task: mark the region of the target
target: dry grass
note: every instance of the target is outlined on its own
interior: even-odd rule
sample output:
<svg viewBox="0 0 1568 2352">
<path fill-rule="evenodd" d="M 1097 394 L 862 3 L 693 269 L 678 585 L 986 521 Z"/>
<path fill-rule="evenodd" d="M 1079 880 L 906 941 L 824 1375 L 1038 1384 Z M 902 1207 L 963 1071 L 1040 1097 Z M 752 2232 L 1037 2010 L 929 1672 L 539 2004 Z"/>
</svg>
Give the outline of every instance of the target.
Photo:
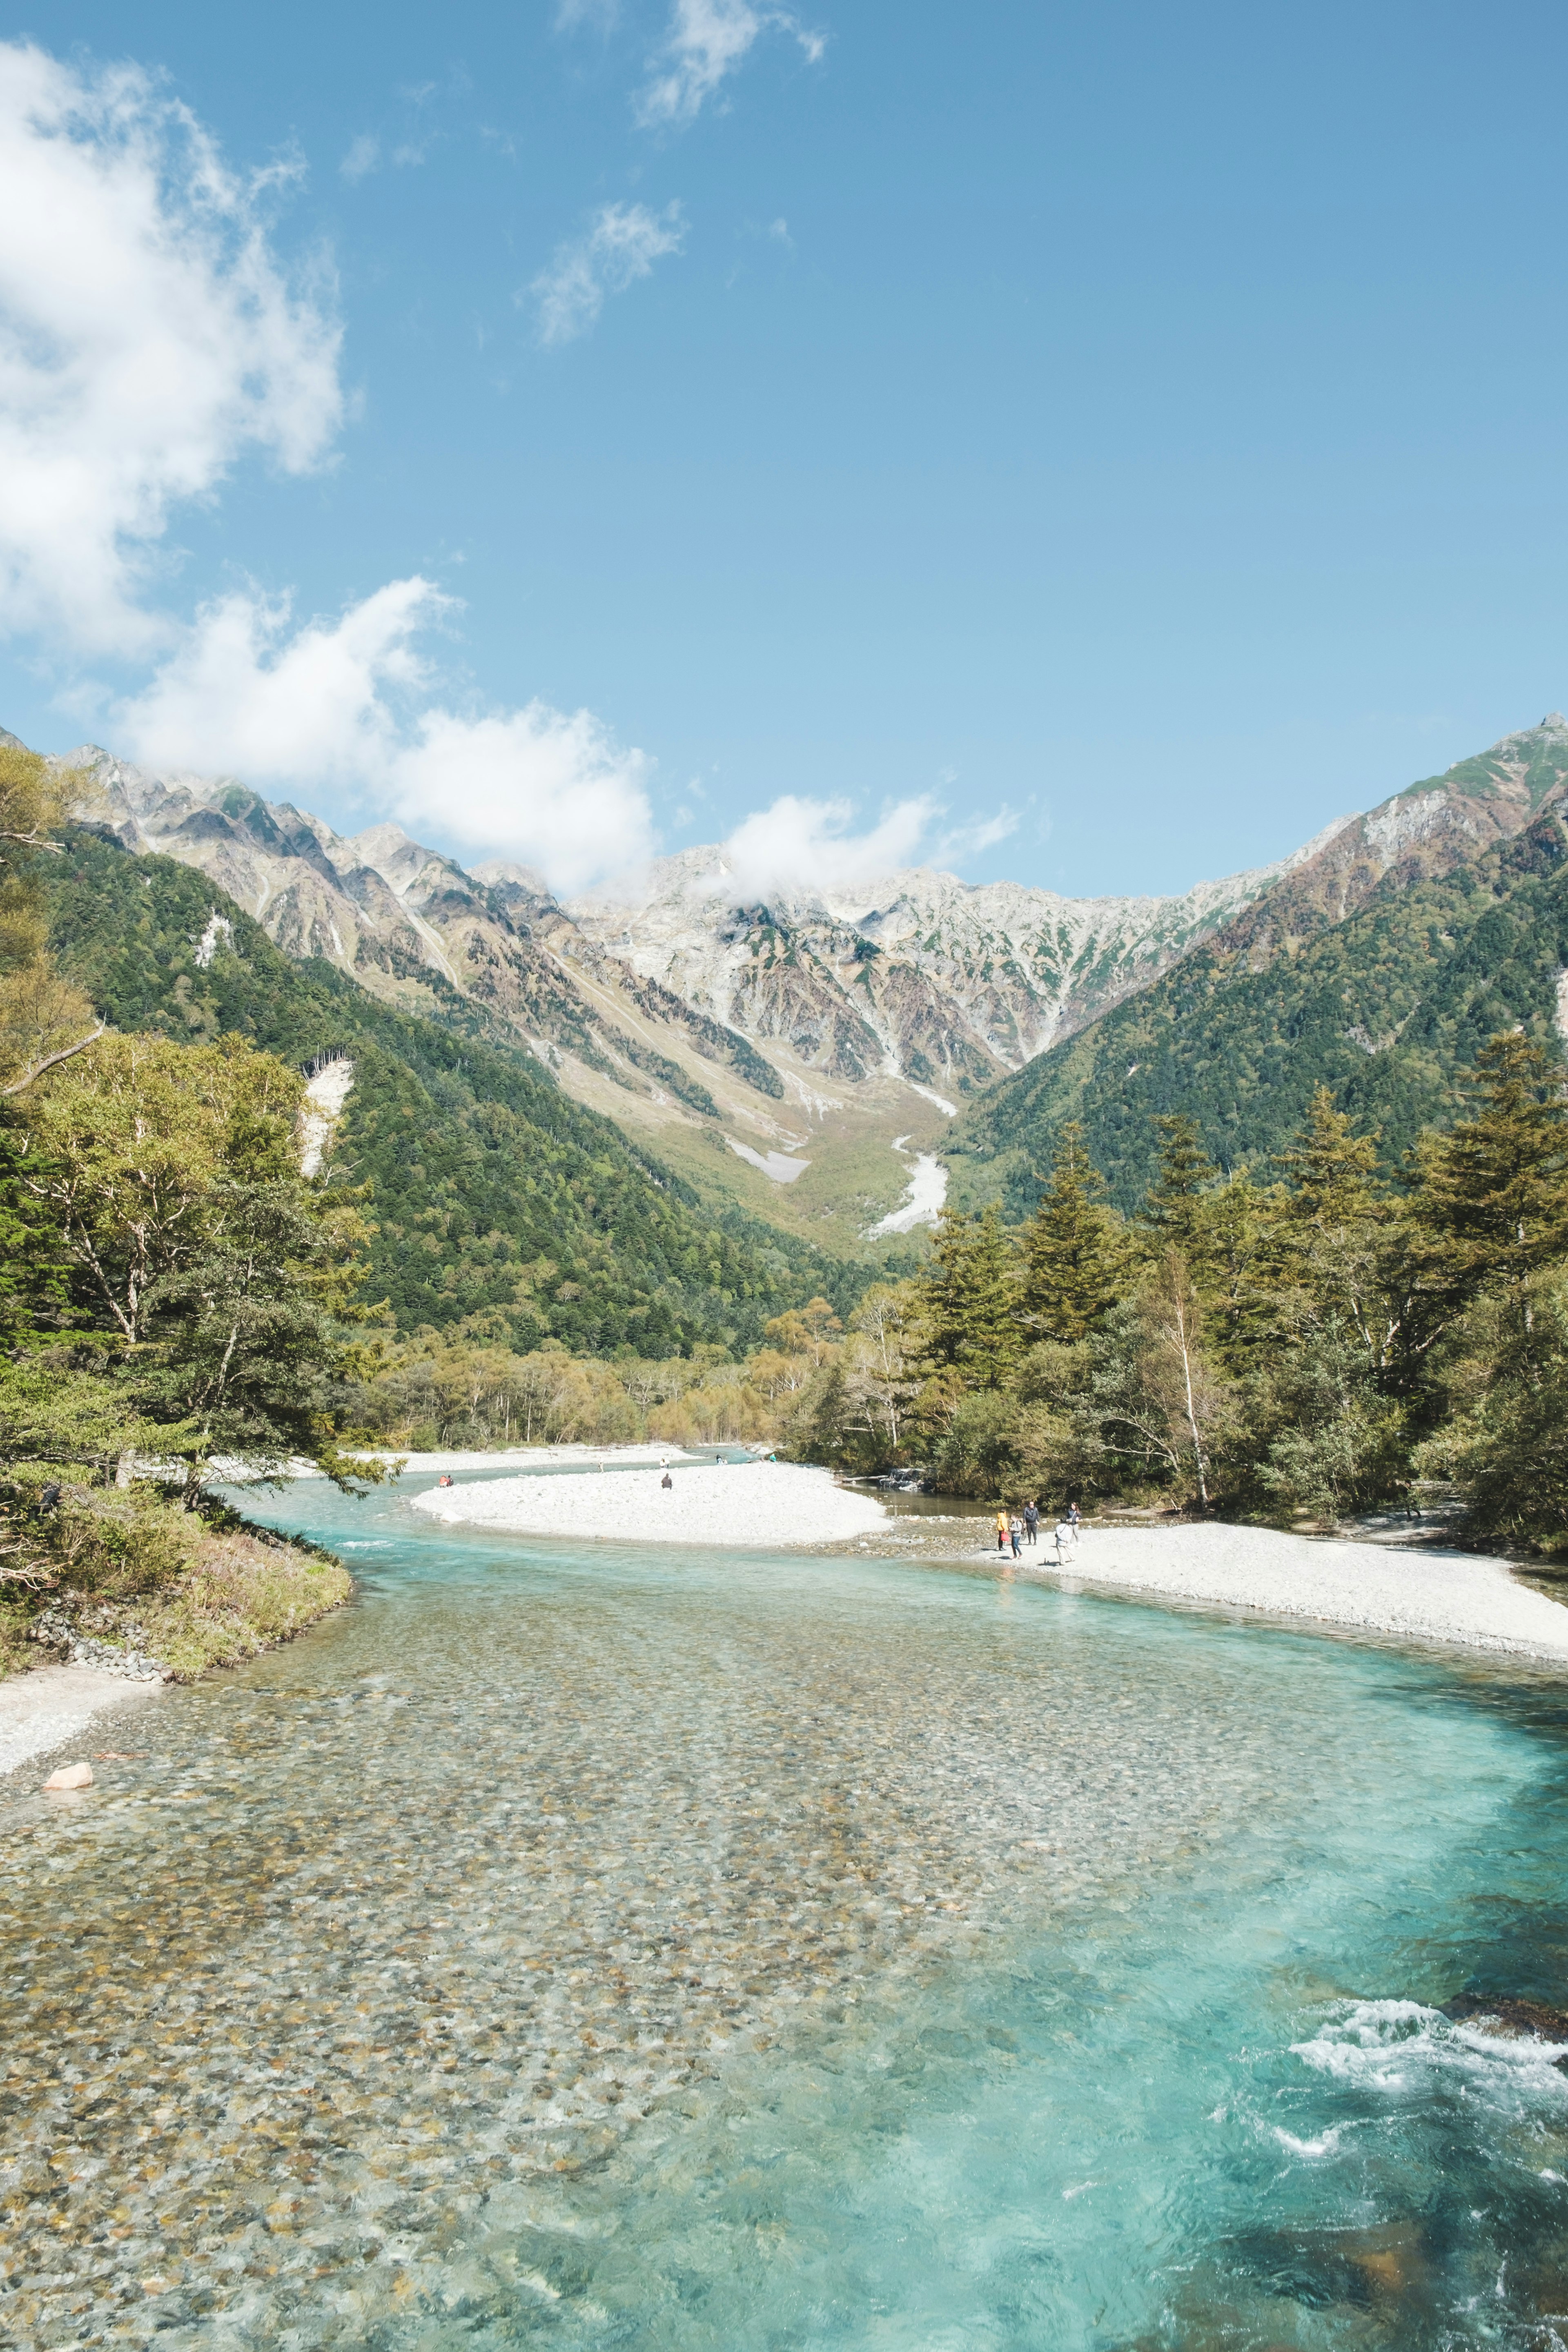
<svg viewBox="0 0 1568 2352">
<path fill-rule="evenodd" d="M 248 1525 L 222 1505 L 194 1515 L 156 1485 L 141 1485 L 127 1493 L 71 1484 L 47 1509 L 41 1505 L 41 1478 L 23 1472 L 0 1492 L 4 1558 L 12 1580 L 0 1584 L 0 1676 L 38 1663 L 48 1648 L 32 1636 L 41 1614 L 114 1646 L 134 1649 L 163 1663 L 179 1681 L 192 1679 L 212 1667 L 237 1663 L 291 1637 L 349 1597 L 353 1579 L 331 1557 Z"/>
</svg>

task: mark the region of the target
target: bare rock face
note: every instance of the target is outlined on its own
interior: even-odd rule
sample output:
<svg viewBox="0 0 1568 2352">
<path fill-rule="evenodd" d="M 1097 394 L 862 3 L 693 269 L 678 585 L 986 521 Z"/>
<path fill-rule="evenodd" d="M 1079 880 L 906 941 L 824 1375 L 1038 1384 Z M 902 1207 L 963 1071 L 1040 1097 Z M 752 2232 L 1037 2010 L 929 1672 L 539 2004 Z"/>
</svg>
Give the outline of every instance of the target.
<svg viewBox="0 0 1568 2352">
<path fill-rule="evenodd" d="M 91 1766 L 82 1760 L 60 1768 L 43 1783 L 45 1790 L 67 1790 L 81 1789 L 93 1784 L 94 1777 Z"/>
<path fill-rule="evenodd" d="M 1483 754 L 1458 763 L 1440 776 L 1418 782 L 1363 815 L 1344 821 L 1301 853 L 1278 884 L 1227 923 L 1215 942 L 1223 951 L 1240 950 L 1252 969 L 1261 969 L 1279 952 L 1289 952 L 1354 912 L 1381 886 L 1410 887 L 1478 858 L 1498 843 L 1530 830 L 1546 809 L 1562 805 L 1568 788 L 1568 719 L 1552 711 L 1538 726 L 1507 736 Z"/>
<path fill-rule="evenodd" d="M 666 1119 L 739 1118 L 771 1141 L 776 1106 L 810 1072 L 856 1090 L 903 1081 L 943 1107 L 1021 1064 L 1149 980 L 1266 890 L 1292 861 L 1166 898 L 1076 900 L 1012 883 L 970 888 L 951 875 L 915 869 L 856 890 L 750 907 L 735 904 L 720 849 L 691 851 L 655 867 L 642 905 L 587 899 L 563 908 L 531 870 L 501 861 L 468 872 L 385 823 L 346 839 L 308 811 L 268 801 L 235 780 L 155 774 L 87 745 L 61 763 L 90 776 L 95 815 L 132 851 L 157 851 L 198 867 L 257 919 L 287 954 L 328 959 L 378 996 L 416 1011 L 445 1011 L 454 991 L 482 1005 L 500 1031 L 541 1055 L 573 1090 L 613 1109 L 616 1087 L 652 1101 Z M 721 1105 L 693 1058 L 726 1073 Z M 204 961 L 225 948 L 221 929 L 200 944 Z"/>
<path fill-rule="evenodd" d="M 721 850 L 706 847 L 658 862 L 641 906 L 584 897 L 568 908 L 581 931 L 635 971 L 752 1038 L 776 1041 L 823 1075 L 851 1083 L 879 1073 L 961 1095 L 1024 1063 L 1163 971 L 1268 888 L 1296 860 L 1198 887 L 1179 898 L 1077 900 L 1011 882 L 969 887 L 953 876 L 921 868 L 894 874 L 856 889 L 778 897 L 764 904 L 735 904 Z"/>
<path fill-rule="evenodd" d="M 914 868 L 849 887 L 745 898 L 721 847 L 694 848 L 655 864 L 637 903 L 590 896 L 563 905 L 532 870 L 501 860 L 468 871 L 386 823 L 345 839 L 318 817 L 229 780 L 151 773 L 89 745 L 58 763 L 90 775 L 94 816 L 133 851 L 157 851 L 200 868 L 295 958 L 324 957 L 385 1002 L 446 1019 L 458 997 L 481 1008 L 495 1034 L 535 1054 L 575 1097 L 635 1129 L 700 1130 L 680 1139 L 706 1177 L 765 1164 L 810 1142 L 820 1187 L 837 1152 L 857 1167 L 854 1125 L 873 1118 L 936 1142 L 930 1118 L 1029 1064 L 1205 945 L 1258 971 L 1355 911 L 1376 891 L 1421 882 L 1516 837 L 1522 856 L 1549 814 L 1568 804 L 1568 719 L 1557 713 L 1363 815 L 1341 819 L 1285 860 L 1166 898 L 1073 899 L 1012 881 L 969 887 L 949 873 Z M 197 946 L 202 964 L 233 947 L 230 924 L 216 917 Z"/>
</svg>

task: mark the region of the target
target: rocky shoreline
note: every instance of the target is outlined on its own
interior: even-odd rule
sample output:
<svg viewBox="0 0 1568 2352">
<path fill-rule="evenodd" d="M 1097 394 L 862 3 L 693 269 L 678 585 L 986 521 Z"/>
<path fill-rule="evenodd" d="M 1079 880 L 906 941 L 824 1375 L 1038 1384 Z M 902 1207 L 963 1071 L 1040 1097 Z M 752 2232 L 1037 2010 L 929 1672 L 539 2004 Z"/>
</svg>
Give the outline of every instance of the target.
<svg viewBox="0 0 1568 2352">
<path fill-rule="evenodd" d="M 131 1679 L 121 1674 L 77 1664 L 48 1664 L 0 1680 L 0 1777 L 16 1771 L 28 1763 L 78 1739 L 97 1718 L 117 1709 L 136 1706 L 162 1694 L 163 1680 Z"/>
<path fill-rule="evenodd" d="M 1160 1528 L 1086 1526 L 1074 1550 L 1058 1562 L 1046 1530 L 1018 1561 L 998 1552 L 984 1519 L 894 1518 L 887 1534 L 832 1547 L 943 1565 L 960 1565 L 1061 1586 L 1240 1610 L 1314 1630 L 1353 1631 L 1568 1666 L 1568 1608 L 1528 1580 L 1507 1560 L 1427 1543 L 1409 1546 L 1303 1536 L 1272 1528 L 1211 1522 L 1189 1522 Z"/>
</svg>

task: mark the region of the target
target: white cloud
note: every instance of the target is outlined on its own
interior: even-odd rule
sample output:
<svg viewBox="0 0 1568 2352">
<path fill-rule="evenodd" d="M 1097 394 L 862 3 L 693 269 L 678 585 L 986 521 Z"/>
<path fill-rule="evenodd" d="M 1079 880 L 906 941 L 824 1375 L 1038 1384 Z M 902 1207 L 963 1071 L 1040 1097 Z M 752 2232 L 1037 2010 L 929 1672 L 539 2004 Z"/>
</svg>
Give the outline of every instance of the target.
<svg viewBox="0 0 1568 2352">
<path fill-rule="evenodd" d="M 342 175 L 352 183 L 356 183 L 378 169 L 381 156 L 380 141 L 374 134 L 362 133 L 355 137 L 339 166 Z"/>
<path fill-rule="evenodd" d="M 642 751 L 622 747 L 587 709 L 566 715 L 535 699 L 522 709 L 475 719 L 437 709 L 421 713 L 414 738 L 394 759 L 390 772 L 395 811 L 404 824 L 435 832 L 465 856 L 497 855 L 535 866 L 560 896 L 630 880 L 651 856 L 654 844 L 647 783 L 651 763 Z"/>
<path fill-rule="evenodd" d="M 561 713 L 537 699 L 516 710 L 465 716 L 432 698 L 429 669 L 416 649 L 416 635 L 454 608 L 451 598 L 416 576 L 384 586 L 335 621 L 293 625 L 288 605 L 236 593 L 207 607 L 146 690 L 113 714 L 117 737 L 134 756 L 157 768 L 237 774 L 256 785 L 310 794 L 326 784 L 463 856 L 500 856 L 533 866 L 563 894 L 616 882 L 645 863 L 653 846 L 646 754 L 619 745 L 592 712 Z"/>
<path fill-rule="evenodd" d="M 646 126 L 689 123 L 740 65 L 765 29 L 782 30 L 795 37 L 810 62 L 818 62 L 826 47 L 821 36 L 802 27 L 792 16 L 779 9 L 752 6 L 751 0 L 677 0 L 668 31 L 654 77 L 638 100 L 637 118 Z"/>
<path fill-rule="evenodd" d="M 993 815 L 954 829 L 935 845 L 933 854 L 946 863 L 961 864 L 985 852 L 1011 836 L 1017 829 L 1019 819 L 1016 813 L 1005 807 Z"/>
<path fill-rule="evenodd" d="M 151 607 L 157 547 L 179 502 L 212 496 L 242 452 L 259 447 L 293 472 L 320 461 L 340 423 L 339 328 L 322 297 L 291 287 L 268 247 L 259 205 L 279 171 L 238 182 L 200 125 L 137 68 L 78 71 L 24 44 L 0 46 L 0 627 L 37 630 L 84 651 L 129 656 L 151 667 L 147 683 L 108 714 L 117 744 L 153 767 L 239 775 L 259 786 L 313 796 L 320 789 L 429 832 L 459 853 L 488 851 L 535 864 L 563 891 L 612 881 L 647 856 L 652 841 L 646 755 L 619 746 L 591 712 L 560 713 L 541 702 L 478 716 L 447 707 L 419 642 L 456 604 L 421 576 L 391 582 L 334 619 L 298 622 L 288 599 L 237 589 L 206 604 L 187 625 Z M 600 299 L 680 244 L 680 215 L 608 206 L 589 238 Z M 384 161 L 383 147 L 366 133 L 343 159 L 351 179 Z M 392 151 L 393 163 L 418 162 L 413 147 Z"/>
<path fill-rule="evenodd" d="M 700 894 L 742 907 L 779 897 L 808 899 L 868 887 L 915 863 L 957 866 L 1005 840 L 1016 828 L 1017 817 L 1007 810 L 945 832 L 935 831 L 944 807 L 930 794 L 907 798 L 886 808 L 878 824 L 864 832 L 853 832 L 854 808 L 848 800 L 824 801 L 785 794 L 744 820 L 723 845 L 721 866 L 698 885 Z"/>
<path fill-rule="evenodd" d="M 159 542 L 177 505 L 210 495 L 243 451 L 262 449 L 290 473 L 309 469 L 325 455 L 342 417 L 338 325 L 323 292 L 292 286 L 268 246 L 260 207 L 279 172 L 237 180 L 195 120 L 137 68 L 73 68 L 25 43 L 0 44 L 0 627 L 43 630 L 90 650 L 131 654 L 157 645 L 167 628 L 144 604 Z"/>
<path fill-rule="evenodd" d="M 895 803 L 868 832 L 852 834 L 853 807 L 847 800 L 822 801 L 786 794 L 744 820 L 724 845 L 724 867 L 703 884 L 704 892 L 743 905 L 778 896 L 811 898 L 877 880 L 917 859 L 941 811 L 938 803 L 924 794 Z"/>
<path fill-rule="evenodd" d="M 687 226 L 679 202 L 673 202 L 658 215 L 640 205 L 607 205 L 597 213 L 585 237 L 560 247 L 551 266 L 529 288 L 539 302 L 541 341 L 549 346 L 563 343 L 584 333 L 597 320 L 607 294 L 619 292 L 649 275 L 656 260 L 682 249 Z"/>
<path fill-rule="evenodd" d="M 294 628 L 288 602 L 234 593 L 208 605 L 145 690 L 121 705 L 113 716 L 117 738 L 138 759 L 156 767 L 235 773 L 258 785 L 294 785 L 312 781 L 361 789 L 384 764 L 399 745 L 398 715 L 388 697 L 406 696 L 426 683 L 426 670 L 413 647 L 414 635 L 451 604 L 432 583 L 417 576 L 384 586 L 333 623 L 317 621 Z"/>
</svg>

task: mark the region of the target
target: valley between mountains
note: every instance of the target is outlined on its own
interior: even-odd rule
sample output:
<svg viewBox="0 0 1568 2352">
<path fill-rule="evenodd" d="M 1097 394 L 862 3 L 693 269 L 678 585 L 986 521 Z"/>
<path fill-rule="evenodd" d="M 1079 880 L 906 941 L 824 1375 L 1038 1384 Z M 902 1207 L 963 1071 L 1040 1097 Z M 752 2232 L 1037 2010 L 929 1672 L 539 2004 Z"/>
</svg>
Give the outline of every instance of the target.
<svg viewBox="0 0 1568 2352">
<path fill-rule="evenodd" d="M 391 1011 L 465 1027 L 547 1069 L 567 1095 L 658 1156 L 713 1211 L 729 1202 L 836 1258 L 880 1256 L 934 1219 L 951 1179 L 969 1201 L 1002 1194 L 1013 1214 L 1027 1212 L 1059 1122 L 1080 1118 L 1116 1198 L 1134 1198 L 1152 1165 L 1152 1118 L 1171 1108 L 1192 1110 L 1222 1166 L 1276 1149 L 1319 1079 L 1390 1127 L 1394 1141 L 1448 1112 L 1451 1074 L 1488 1025 L 1552 1025 L 1567 946 L 1552 929 L 1568 768 L 1568 721 L 1558 714 L 1326 831 L 1283 861 L 1164 898 L 1073 899 L 1016 881 L 971 887 L 941 871 L 900 871 L 861 889 L 736 905 L 721 848 L 692 849 L 654 866 L 640 900 L 557 900 L 528 869 L 499 862 L 466 869 L 386 824 L 345 839 L 317 816 L 228 780 L 149 772 L 89 745 L 57 762 L 88 780 L 79 816 L 134 856 L 163 856 L 201 871 L 297 963 L 326 963 Z M 225 919 L 215 913 L 195 952 L 208 962 L 223 945 Z M 1512 905 L 1507 950 L 1477 925 Z"/>
<path fill-rule="evenodd" d="M 235 781 L 151 774 L 88 745 L 61 762 L 91 779 L 81 814 L 134 854 L 163 854 L 205 872 L 294 960 L 323 959 L 389 1006 L 443 1019 L 458 1001 L 482 1014 L 492 1036 L 536 1055 L 569 1094 L 648 1143 L 708 1200 L 728 1198 L 837 1254 L 857 1255 L 932 1218 L 944 1189 L 936 1153 L 965 1100 L 1163 973 L 1293 869 L 1297 859 L 1166 898 L 1077 900 L 1009 883 L 970 888 L 948 875 L 921 870 L 891 876 L 868 894 L 738 907 L 729 898 L 721 851 L 696 850 L 656 866 L 641 906 L 598 898 L 562 905 L 528 869 L 496 862 L 468 871 L 387 824 L 343 839 L 312 814 L 266 800 Z"/>
</svg>

